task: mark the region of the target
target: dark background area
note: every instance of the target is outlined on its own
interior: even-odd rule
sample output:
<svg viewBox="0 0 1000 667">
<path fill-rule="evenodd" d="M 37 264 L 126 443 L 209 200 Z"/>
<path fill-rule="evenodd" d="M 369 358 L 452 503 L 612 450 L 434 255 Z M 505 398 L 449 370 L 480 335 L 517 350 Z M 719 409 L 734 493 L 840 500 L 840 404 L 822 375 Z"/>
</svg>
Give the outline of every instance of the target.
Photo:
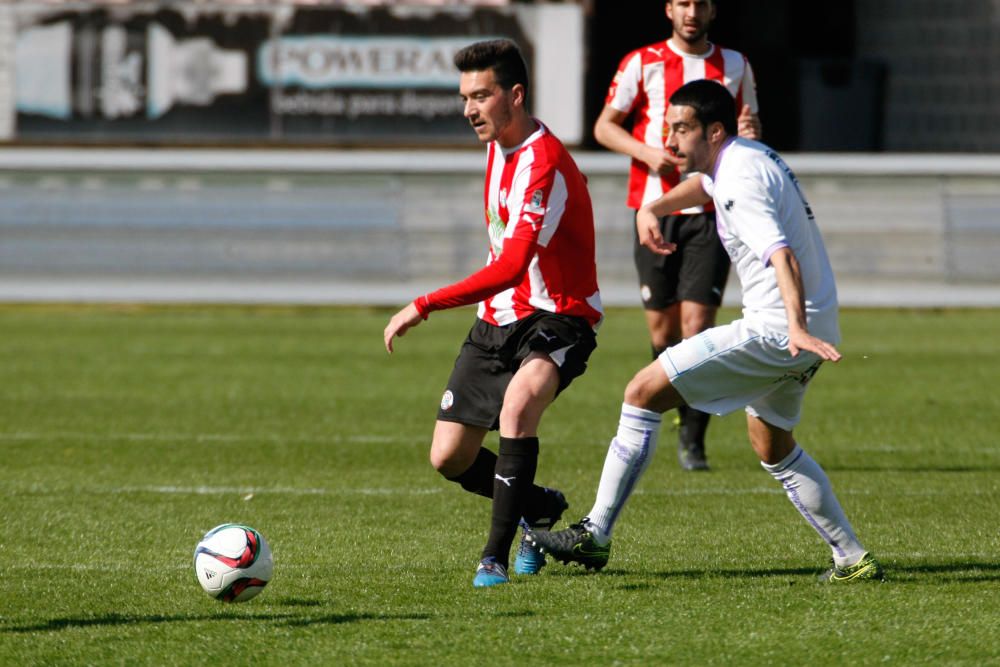
<svg viewBox="0 0 1000 667">
<path fill-rule="evenodd" d="M 842 85 L 858 72 L 861 65 L 855 61 L 855 6 L 852 0 L 835 3 L 805 2 L 798 0 L 718 0 L 717 16 L 708 36 L 713 43 L 745 53 L 751 63 L 756 79 L 765 142 L 779 150 L 876 150 L 881 147 L 879 134 L 881 99 L 878 70 L 860 93 L 868 112 L 857 121 L 865 127 L 844 127 L 840 133 L 806 131 L 831 116 L 830 103 L 844 109 L 851 89 Z M 590 130 L 604 104 L 605 93 L 622 57 L 635 48 L 668 38 L 671 30 L 663 0 L 595 0 L 588 27 L 589 69 L 586 79 L 585 110 L 588 127 L 585 146 L 599 149 Z M 802 100 L 803 82 L 813 94 Z"/>
</svg>

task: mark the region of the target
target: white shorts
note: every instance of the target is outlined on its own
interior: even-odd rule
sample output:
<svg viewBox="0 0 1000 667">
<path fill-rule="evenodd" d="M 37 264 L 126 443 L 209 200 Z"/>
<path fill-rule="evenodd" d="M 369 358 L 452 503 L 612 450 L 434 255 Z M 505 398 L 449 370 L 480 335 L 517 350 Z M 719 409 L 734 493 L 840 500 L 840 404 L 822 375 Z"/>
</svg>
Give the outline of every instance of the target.
<svg viewBox="0 0 1000 667">
<path fill-rule="evenodd" d="M 722 415 L 744 407 L 747 413 L 781 429 L 791 431 L 800 419 L 802 402 L 807 384 L 820 367 L 822 360 L 814 353 L 800 352 L 795 358 L 787 351 L 788 336 L 741 319 L 725 325 L 712 328 L 667 349 L 658 358 L 672 384 L 691 407 L 706 412 Z"/>
</svg>

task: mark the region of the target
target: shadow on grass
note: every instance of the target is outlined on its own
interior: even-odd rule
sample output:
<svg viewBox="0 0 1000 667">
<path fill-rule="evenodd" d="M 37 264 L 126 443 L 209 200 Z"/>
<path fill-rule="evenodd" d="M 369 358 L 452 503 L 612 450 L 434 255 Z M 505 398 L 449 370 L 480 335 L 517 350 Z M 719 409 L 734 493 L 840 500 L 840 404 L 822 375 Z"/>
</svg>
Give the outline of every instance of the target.
<svg viewBox="0 0 1000 667">
<path fill-rule="evenodd" d="M 251 622 L 256 623 L 267 622 L 286 627 L 302 627 L 316 625 L 332 625 L 370 621 L 429 620 L 433 617 L 429 614 L 418 613 L 412 614 L 359 613 L 328 614 L 313 616 L 304 616 L 288 613 L 264 613 L 240 615 L 218 614 L 159 615 L 107 614 L 99 616 L 55 618 L 29 625 L 22 625 L 0 629 L 0 633 L 11 634 L 58 631 L 78 628 L 95 627 L 149 625 L 158 625 L 166 623 L 215 621 L 228 622 Z"/>
<path fill-rule="evenodd" d="M 713 578 L 746 579 L 793 576 L 818 576 L 824 567 L 789 568 L 696 569 L 642 572 L 613 568 L 604 569 L 599 573 L 589 572 L 580 567 L 571 567 L 553 572 L 549 575 L 572 577 L 596 576 L 611 579 L 610 585 L 618 590 L 642 592 L 652 587 L 649 583 L 640 581 L 614 581 L 622 577 L 653 577 L 666 580 L 673 579 L 687 579 L 692 580 Z M 958 561 L 950 563 L 912 563 L 902 564 L 882 560 L 888 583 L 976 583 L 1000 581 L 1000 561 Z"/>
<path fill-rule="evenodd" d="M 433 617 L 429 614 L 383 614 L 361 613 L 352 613 L 348 614 L 331 614 L 313 617 L 297 617 L 286 620 L 282 625 L 292 627 L 303 627 L 317 625 L 336 625 L 364 621 L 388 621 L 411 620 L 429 620 Z"/>
<path fill-rule="evenodd" d="M 281 606 L 296 607 L 313 607 L 322 606 L 324 602 L 316 599 L 296 598 L 287 597 L 278 599 L 273 603 Z"/>
</svg>

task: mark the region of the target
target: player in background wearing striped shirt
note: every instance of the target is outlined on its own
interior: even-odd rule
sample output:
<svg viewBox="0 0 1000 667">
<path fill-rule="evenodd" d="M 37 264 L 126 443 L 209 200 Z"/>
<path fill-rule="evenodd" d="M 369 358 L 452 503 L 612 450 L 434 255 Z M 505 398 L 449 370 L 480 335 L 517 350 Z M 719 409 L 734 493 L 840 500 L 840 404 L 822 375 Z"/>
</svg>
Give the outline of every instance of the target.
<svg viewBox="0 0 1000 667">
<path fill-rule="evenodd" d="M 668 348 L 658 359 L 636 373 L 625 389 L 618 430 L 608 450 L 593 508 L 586 518 L 564 530 L 527 535 L 534 545 L 560 559 L 599 569 L 608 562 L 613 526 L 655 452 L 662 413 L 684 403 L 719 415 L 744 407 L 750 443 L 765 469 L 783 488 L 789 501 L 831 550 L 832 566 L 820 579 L 830 583 L 885 579 L 880 565 L 859 541 L 839 502 L 823 469 L 798 443 L 792 433 L 800 419 L 804 394 L 824 361 L 839 361 L 839 308 L 834 276 L 817 223 L 794 175 L 779 155 L 762 143 L 737 137 L 733 98 L 715 82 L 696 79 L 673 92 L 668 110 L 669 145 L 684 162 L 684 173 L 700 173 L 639 210 L 636 222 L 641 241 L 655 253 L 670 254 L 677 246 L 662 237 L 657 218 L 677 206 L 716 202 L 720 238 L 733 262 L 741 285 L 743 308 L 742 318 L 707 330 Z"/>
<path fill-rule="evenodd" d="M 584 178 L 559 140 L 527 111 L 528 81 L 526 66 L 515 44 L 507 39 L 473 43 L 456 54 L 454 62 L 461 73 L 459 91 L 465 103 L 465 114 L 480 141 L 488 146 L 484 198 L 485 224 L 489 243 L 486 267 L 459 282 L 418 298 L 393 316 L 384 331 L 384 344 L 391 354 L 394 339 L 426 319 L 431 312 L 479 302 L 477 318 L 461 349 L 440 404 L 430 452 L 431 463 L 443 476 L 473 493 L 492 498 L 492 526 L 472 583 L 476 588 L 507 583 L 509 554 L 519 522 L 535 530 L 549 529 L 568 506 L 561 492 L 534 484 L 538 453 L 538 427 L 545 409 L 572 380 L 584 372 L 589 356 L 596 346 L 596 331 L 603 317 L 596 275 L 594 226 L 591 202 Z M 520 574 L 535 574 L 544 564 L 544 557 L 522 538 L 513 570 Z M 486 433 L 499 428 L 498 455 L 482 446 Z"/>
<path fill-rule="evenodd" d="M 595 139 L 607 148 L 632 157 L 627 204 L 633 211 L 661 196 L 680 181 L 679 162 L 665 147 L 665 115 L 670 94 L 691 80 L 710 79 L 723 83 L 737 101 L 739 135 L 758 140 L 761 134 L 753 72 L 743 54 L 709 43 L 707 33 L 717 10 L 713 0 L 667 0 L 665 12 L 673 27 L 672 38 L 631 51 L 622 61 L 610 87 L 606 104 L 594 127 Z M 717 237 L 713 208 L 709 206 L 691 208 L 661 217 L 662 234 L 679 248 L 670 257 L 658 256 L 635 241 L 634 255 L 654 358 L 671 345 L 713 326 L 731 264 Z M 678 410 L 680 420 L 678 458 L 683 470 L 706 470 L 705 437 L 710 415 L 682 406 Z M 631 120 L 631 133 L 624 127 Z"/>
</svg>

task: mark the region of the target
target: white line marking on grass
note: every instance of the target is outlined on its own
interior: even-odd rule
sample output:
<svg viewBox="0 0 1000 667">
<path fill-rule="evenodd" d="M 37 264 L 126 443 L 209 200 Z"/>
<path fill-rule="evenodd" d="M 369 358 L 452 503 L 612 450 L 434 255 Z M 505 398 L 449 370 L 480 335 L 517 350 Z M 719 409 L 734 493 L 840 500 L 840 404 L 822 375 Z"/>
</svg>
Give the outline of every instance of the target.
<svg viewBox="0 0 1000 667">
<path fill-rule="evenodd" d="M 997 492 L 997 488 L 975 488 L 964 486 L 948 489 L 938 490 L 881 488 L 877 490 L 867 489 L 846 489 L 841 487 L 836 490 L 838 495 L 913 497 L 958 496 L 994 496 Z M 736 496 L 759 495 L 785 495 L 785 491 L 780 488 L 759 487 L 744 489 L 660 489 L 650 490 L 638 489 L 634 491 L 634 495 L 667 496 Z"/>
<path fill-rule="evenodd" d="M 438 488 L 400 488 L 378 487 L 343 488 L 277 487 L 199 486 L 153 485 L 105 487 L 97 486 L 56 486 L 34 483 L 22 489 L 7 489 L 10 491 L 43 494 L 76 494 L 83 493 L 116 495 L 142 493 L 184 495 L 241 495 L 253 494 L 255 499 L 267 495 L 306 496 L 350 496 L 354 495 L 369 496 L 414 496 L 433 495 L 443 492 Z"/>
<path fill-rule="evenodd" d="M 275 487 L 271 488 L 219 486 L 175 486 L 169 485 L 157 486 L 141 486 L 113 487 L 102 489 L 94 489 L 94 492 L 116 494 L 145 493 L 187 495 L 238 495 L 271 493 L 278 495 L 307 496 L 312 495 L 330 495 L 327 489 L 317 488 Z"/>
<path fill-rule="evenodd" d="M 430 489 L 366 488 L 309 488 L 287 487 L 224 487 L 198 486 L 194 487 L 174 486 L 137 486 L 135 487 L 120 487 L 109 489 L 109 493 L 150 493 L 192 495 L 225 495 L 232 494 L 243 495 L 252 493 L 256 496 L 263 494 L 302 496 L 316 495 L 323 496 L 348 495 L 382 496 L 403 495 L 430 495 L 440 493 L 441 489 Z"/>
<path fill-rule="evenodd" d="M 12 563 L 3 566 L 2 570 L 9 571 L 25 570 L 29 571 L 38 570 L 82 571 L 131 571 L 148 570 L 148 563 L 133 562 L 129 563 L 119 563 L 103 562 L 99 564 L 73 563 L 41 563 L 33 562 L 22 564 Z M 173 569 L 188 569 L 189 565 L 182 566 L 174 564 Z M 157 569 L 169 568 L 172 566 L 158 564 Z"/>
<path fill-rule="evenodd" d="M 115 563 L 111 562 L 103 562 L 99 564 L 69 563 L 40 563 L 33 561 L 29 563 L 13 563 L 0 566 L 0 572 L 35 571 L 64 571 L 87 572 L 147 572 L 149 568 L 148 563 L 136 561 Z M 293 570 L 300 570 L 310 572 L 315 571 L 315 565 L 309 563 L 282 561 L 281 566 L 282 571 Z M 169 564 L 171 563 L 157 564 L 157 570 L 167 570 L 184 571 L 193 568 L 189 562 Z"/>
<path fill-rule="evenodd" d="M 980 559 L 988 566 L 995 561 L 995 553 L 987 551 L 973 552 L 943 552 L 939 553 L 896 551 L 879 551 L 878 555 L 884 565 L 889 560 L 906 560 L 917 561 L 914 567 L 919 568 L 920 561 L 934 561 L 933 565 L 950 566 L 957 572 L 965 570 L 977 570 L 980 564 L 961 562 Z M 21 563 L 8 563 L 0 566 L 0 572 L 64 571 L 83 572 L 136 572 L 148 570 L 148 564 L 138 561 L 87 563 L 43 563 L 33 561 Z M 293 560 L 281 560 L 281 571 L 296 571 L 315 572 L 315 564 Z M 162 570 L 186 571 L 192 568 L 191 564 L 186 561 L 182 563 L 164 563 L 156 567 Z"/>
<path fill-rule="evenodd" d="M 896 445 L 892 444 L 873 444 L 869 445 L 858 445 L 851 450 L 857 453 L 870 452 L 882 453 L 921 454 L 928 455 L 939 451 L 939 449 L 933 448 L 921 447 L 917 448 L 903 444 Z M 996 454 L 998 451 L 996 447 L 988 445 L 972 446 L 963 445 L 957 450 L 961 453 L 971 452 Z"/>
<path fill-rule="evenodd" d="M 75 431 L 55 431 L 47 433 L 27 432 L 16 432 L 0 433 L 0 441 L 43 441 L 59 439 L 86 440 L 107 440 L 141 442 L 145 441 L 164 442 L 239 442 L 254 441 L 277 442 L 346 443 L 359 443 L 363 444 L 405 442 L 411 442 L 419 439 L 402 436 L 362 435 L 331 435 L 327 436 L 304 434 L 215 434 L 211 433 L 193 434 L 171 433 L 99 433 Z"/>
<path fill-rule="evenodd" d="M 785 492 L 780 488 L 760 487 L 745 489 L 721 489 L 717 488 L 705 489 L 658 489 L 654 490 L 646 489 L 638 489 L 633 492 L 634 495 L 667 496 L 699 496 L 712 495 L 731 496 L 784 494 Z"/>
<path fill-rule="evenodd" d="M 960 560 L 982 559 L 986 560 L 989 566 L 995 565 L 996 552 L 963 552 L 957 553 L 953 552 L 941 553 L 895 551 L 887 551 L 879 550 L 877 554 L 881 562 L 885 563 L 887 559 L 908 559 L 920 561 L 925 560 L 937 560 L 942 561 L 942 565 L 962 566 L 975 570 L 979 565 L 975 564 L 961 563 Z"/>
</svg>

